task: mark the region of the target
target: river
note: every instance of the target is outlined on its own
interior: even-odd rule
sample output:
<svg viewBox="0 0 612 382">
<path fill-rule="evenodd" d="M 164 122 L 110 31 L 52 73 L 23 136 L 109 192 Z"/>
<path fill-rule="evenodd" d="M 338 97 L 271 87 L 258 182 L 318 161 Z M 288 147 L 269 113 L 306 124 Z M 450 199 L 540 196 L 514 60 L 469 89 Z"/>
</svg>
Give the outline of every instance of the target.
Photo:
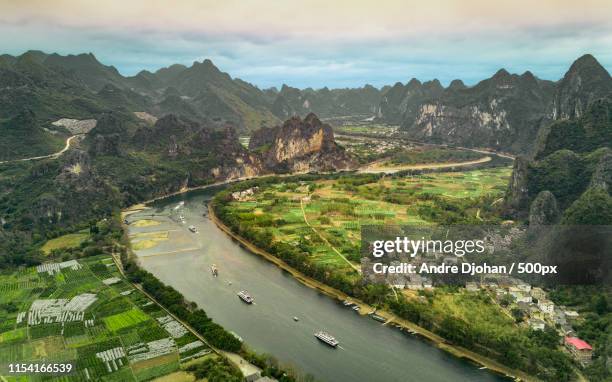
<svg viewBox="0 0 612 382">
<path fill-rule="evenodd" d="M 317 380 L 330 382 L 387 381 L 441 382 L 446 381 L 501 381 L 505 379 L 466 361 L 458 359 L 423 340 L 396 329 L 387 327 L 365 316 L 361 316 L 331 298 L 302 284 L 268 261 L 250 253 L 231 240 L 206 215 L 206 203 L 215 192 L 211 188 L 177 196 L 154 203 L 153 207 L 131 215 L 128 220 L 153 219 L 156 225 L 140 226 L 129 224 L 129 234 L 153 241 L 158 240 L 156 246 L 134 250 L 142 266 L 161 280 L 177 289 L 189 300 L 198 304 L 218 323 L 242 337 L 248 346 L 259 352 L 272 354 L 284 364 L 293 365 L 302 372 L 312 374 Z M 321 329 L 329 332 L 340 341 L 340 347 L 335 350 L 319 342 L 312 334 Z M 253 306 L 242 303 L 235 294 L 242 289 L 248 290 L 255 298 Z M 212 263 L 219 269 L 219 277 L 213 277 L 210 270 Z M 199 232 L 193 233 L 187 228 L 192 224 Z M 168 240 L 159 240 L 167 231 Z"/>
</svg>

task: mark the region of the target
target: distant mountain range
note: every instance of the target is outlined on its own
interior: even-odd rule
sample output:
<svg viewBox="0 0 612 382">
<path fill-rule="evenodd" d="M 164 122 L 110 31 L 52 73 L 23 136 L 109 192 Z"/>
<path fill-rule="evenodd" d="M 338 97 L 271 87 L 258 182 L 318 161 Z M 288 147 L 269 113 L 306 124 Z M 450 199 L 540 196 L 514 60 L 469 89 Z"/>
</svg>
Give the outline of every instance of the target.
<svg viewBox="0 0 612 382">
<path fill-rule="evenodd" d="M 446 90 L 435 80 L 421 84 L 415 78 L 405 85 L 398 83 L 383 95 L 378 115 L 380 120 L 401 125 L 402 130 L 414 139 L 472 147 L 486 147 L 516 153 L 532 153 L 539 129 L 558 119 L 581 117 L 594 100 L 612 95 L 612 80 L 608 72 L 590 55 L 585 55 L 576 60 L 562 79 L 556 82 L 537 79 L 530 71 L 521 75 L 511 74 L 502 68 L 494 76 L 468 88 L 460 80 L 454 80 Z"/>
<path fill-rule="evenodd" d="M 608 72 L 590 54 L 579 58 L 559 82 L 538 79 L 528 71 L 521 75 L 511 74 L 502 69 L 490 78 L 469 87 L 457 79 L 445 88 L 436 80 L 422 83 L 415 79 L 379 89 L 369 85 L 350 89 L 299 89 L 284 85 L 279 89 L 262 89 L 222 72 L 209 60 L 194 62 L 192 66 L 173 65 L 155 72 L 143 71 L 132 77 L 124 77 L 113 67 L 102 64 L 91 54 L 61 56 L 37 51 L 30 51 L 16 57 L 7 55 L 0 56 L 0 150 L 0 160 L 28 154 L 31 150 L 20 150 L 9 136 L 17 134 L 16 116 L 31 112 L 30 125 L 32 147 L 46 148 L 45 140 L 58 145 L 51 122 L 61 118 L 94 119 L 107 111 L 146 112 L 158 118 L 171 114 L 197 121 L 209 120 L 219 125 L 230 123 L 240 134 L 249 133 L 263 127 L 274 127 L 293 116 L 305 116 L 313 112 L 323 119 L 350 116 L 359 119 L 375 119 L 378 123 L 401 124 L 401 129 L 413 139 L 464 146 L 485 147 L 516 153 L 532 153 L 540 129 L 559 119 L 573 119 L 582 116 L 593 101 L 612 94 L 612 81 Z"/>
</svg>

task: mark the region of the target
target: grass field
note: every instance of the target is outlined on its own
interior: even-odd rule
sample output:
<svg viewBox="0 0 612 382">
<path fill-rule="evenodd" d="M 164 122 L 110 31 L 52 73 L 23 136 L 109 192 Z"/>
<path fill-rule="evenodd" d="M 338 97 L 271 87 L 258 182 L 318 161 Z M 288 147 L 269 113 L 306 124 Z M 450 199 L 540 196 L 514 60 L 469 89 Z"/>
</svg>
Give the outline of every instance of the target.
<svg viewBox="0 0 612 382">
<path fill-rule="evenodd" d="M 0 362 L 54 361 L 73 361 L 77 372 L 60 380 L 65 381 L 144 381 L 181 371 L 182 361 L 187 356 L 179 352 L 179 347 L 198 339 L 189 332 L 178 338 L 173 338 L 156 319 L 168 314 L 124 280 L 116 268 L 110 256 L 97 256 L 79 259 L 79 269 L 63 268 L 53 275 L 33 267 L 0 274 Z M 94 299 L 81 310 L 82 302 L 75 302 L 71 308 L 61 308 L 69 312 L 82 312 L 82 316 L 66 319 L 67 315 L 51 316 L 47 319 L 37 321 L 32 318 L 31 307 L 35 300 L 56 299 L 73 302 L 73 298 L 88 298 L 93 295 Z M 152 352 L 143 359 L 134 357 L 133 349 L 139 349 L 140 354 L 147 349 L 147 343 L 171 338 L 173 345 L 162 355 Z M 122 356 L 109 363 L 103 361 L 101 354 L 112 349 L 122 349 Z M 101 280 L 117 276 L 123 280 L 108 287 Z M 10 381 L 40 381 L 41 377 L 25 377 L 21 379 L 6 379 Z M 207 348 L 202 345 L 197 351 Z"/>
<path fill-rule="evenodd" d="M 89 233 L 78 232 L 80 233 L 73 233 L 61 236 L 50 240 L 45 243 L 42 248 L 42 251 L 47 254 L 56 249 L 68 248 L 72 248 L 79 247 L 81 243 L 89 237 Z"/>
<path fill-rule="evenodd" d="M 150 319 L 149 316 L 144 313 L 139 309 L 133 308 L 133 309 L 110 316 L 104 318 L 104 322 L 108 330 L 112 332 L 116 332 L 122 329 L 133 326 Z"/>
<path fill-rule="evenodd" d="M 239 220 L 250 223 L 259 230 L 269 232 L 275 240 L 303 247 L 312 261 L 339 272 L 351 273 L 351 266 L 346 262 L 347 258 L 355 265 L 359 265 L 360 228 L 365 225 L 426 224 L 465 222 L 494 218 L 481 211 L 481 206 L 487 207 L 504 194 L 511 171 L 509 167 L 461 172 L 437 173 L 404 177 L 354 177 L 347 180 L 321 180 L 310 182 L 273 184 L 259 190 L 251 200 L 230 202 L 228 208 Z"/>
</svg>

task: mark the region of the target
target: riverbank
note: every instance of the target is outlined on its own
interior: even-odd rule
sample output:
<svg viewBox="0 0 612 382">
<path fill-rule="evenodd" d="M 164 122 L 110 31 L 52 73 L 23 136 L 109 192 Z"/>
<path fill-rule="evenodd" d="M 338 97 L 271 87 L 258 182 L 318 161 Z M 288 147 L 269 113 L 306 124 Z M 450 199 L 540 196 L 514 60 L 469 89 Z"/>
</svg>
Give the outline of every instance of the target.
<svg viewBox="0 0 612 382">
<path fill-rule="evenodd" d="M 412 330 L 432 343 L 438 348 L 447 352 L 458 358 L 466 359 L 487 368 L 496 373 L 512 378 L 519 378 L 526 381 L 537 381 L 537 379 L 522 372 L 508 368 L 497 362 L 464 348 L 449 344 L 441 337 L 436 334 L 418 326 L 406 320 L 402 319 L 387 311 L 380 310 L 375 313 L 380 316 L 386 318 L 386 325 L 393 323 L 408 330 Z M 244 248 L 255 254 L 260 256 L 287 272 L 300 282 L 305 285 L 339 301 L 348 300 L 357 304 L 360 308 L 361 315 L 374 311 L 373 307 L 361 301 L 349 296 L 338 290 L 305 275 L 298 271 L 270 253 L 261 249 L 235 233 L 221 221 L 217 217 L 209 203 L 208 207 L 209 211 L 208 216 L 215 225 L 227 235 L 237 242 Z"/>
<path fill-rule="evenodd" d="M 188 323 L 177 316 L 162 304 L 154 297 L 145 290 L 142 285 L 131 282 L 125 272 L 120 256 L 114 250 L 111 255 L 115 265 L 125 280 L 133 287 L 141 292 L 152 302 L 161 308 L 168 315 L 178 322 L 207 346 L 218 356 L 223 357 L 234 365 L 243 375 L 245 379 L 260 378 L 262 370 L 248 361 L 239 354 L 219 349 L 214 346 L 201 334 Z M 143 204 L 137 204 L 122 212 L 122 219 L 130 213 L 139 212 L 147 207 Z M 133 251 L 131 242 L 127 237 L 123 237 L 126 243 L 125 247 L 133 261 L 137 261 L 137 257 Z M 124 231 L 125 236 L 127 232 L 125 225 L 122 220 L 122 224 Z M 118 243 L 114 243 L 119 246 L 124 246 Z"/>
</svg>

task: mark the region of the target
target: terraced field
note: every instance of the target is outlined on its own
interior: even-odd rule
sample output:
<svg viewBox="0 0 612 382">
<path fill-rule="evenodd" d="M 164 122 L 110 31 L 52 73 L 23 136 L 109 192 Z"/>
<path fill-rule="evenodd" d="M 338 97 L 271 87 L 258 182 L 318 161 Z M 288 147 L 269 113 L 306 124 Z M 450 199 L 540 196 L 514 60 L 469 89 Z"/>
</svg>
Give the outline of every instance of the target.
<svg viewBox="0 0 612 382">
<path fill-rule="evenodd" d="M 55 379 L 49 376 L 9 377 L 5 370 L 0 370 L 6 381 L 27 381 L 50 380 L 75 381 L 144 381 L 181 370 L 181 365 L 196 358 L 207 356 L 211 351 L 190 332 L 140 292 L 132 287 L 118 272 L 110 256 L 98 256 L 58 263 L 51 263 L 36 267 L 24 268 L 14 272 L 0 274 L 0 364 L 11 362 L 34 362 L 53 361 L 74 363 L 76 371 L 70 375 Z"/>
</svg>

